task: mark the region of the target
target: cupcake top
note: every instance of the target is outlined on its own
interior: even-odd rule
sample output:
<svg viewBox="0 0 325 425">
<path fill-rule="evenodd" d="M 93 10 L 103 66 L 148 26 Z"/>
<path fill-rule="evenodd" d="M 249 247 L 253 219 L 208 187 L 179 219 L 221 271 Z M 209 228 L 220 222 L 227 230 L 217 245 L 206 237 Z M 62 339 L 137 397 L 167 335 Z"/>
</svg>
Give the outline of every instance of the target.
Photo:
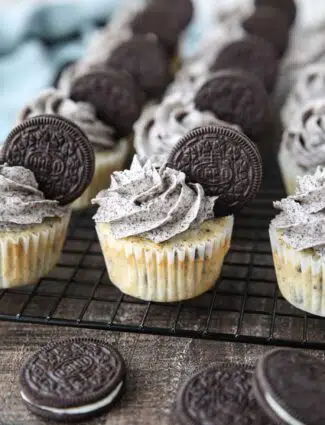
<svg viewBox="0 0 325 425">
<path fill-rule="evenodd" d="M 305 171 L 313 173 L 318 165 L 325 165 L 325 99 L 315 102 L 307 103 L 304 109 L 300 110 L 299 116 L 294 119 L 291 127 L 284 133 L 280 149 L 285 150 L 290 153 L 290 156 L 294 159 L 295 163 Z"/>
<path fill-rule="evenodd" d="M 325 169 L 320 167 L 316 171 L 314 175 L 306 175 L 297 179 L 297 186 L 295 195 L 290 196 L 274 203 L 274 207 L 282 211 L 271 221 L 271 226 L 282 232 L 284 242 L 288 244 L 294 249 L 300 251 L 306 249 L 313 248 L 320 256 L 325 256 Z"/>
<path fill-rule="evenodd" d="M 134 140 L 136 151 L 140 157 L 150 157 L 154 155 L 168 155 L 172 149 L 183 136 L 191 130 L 197 127 L 203 127 L 209 125 L 227 124 L 219 120 L 210 112 L 197 110 L 193 103 L 184 103 L 182 93 L 173 93 L 164 99 L 162 103 L 158 105 L 152 105 L 146 108 L 134 126 L 135 137 Z"/>
<path fill-rule="evenodd" d="M 307 102 L 324 97 L 325 97 L 325 65 L 321 63 L 316 65 L 311 65 L 306 68 L 299 77 L 288 98 L 281 112 L 282 121 L 285 126 L 289 126 L 301 109 Z"/>
<path fill-rule="evenodd" d="M 190 229 L 198 227 L 202 222 L 214 218 L 214 203 L 217 197 L 209 197 L 204 194 L 203 187 L 199 184 L 187 183 L 185 173 L 166 167 L 159 156 L 143 163 L 135 156 L 130 169 L 122 172 L 115 172 L 112 177 L 110 188 L 99 193 L 92 203 L 99 204 L 99 209 L 93 220 L 99 223 L 109 223 L 113 236 L 117 239 L 133 236 L 139 236 L 150 240 L 157 244 L 170 239 L 174 236 Z"/>
<path fill-rule="evenodd" d="M 8 229 L 13 230 L 16 228 L 20 230 L 22 225 L 40 224 L 47 218 L 62 217 L 68 212 L 69 208 L 60 206 L 58 202 L 54 200 L 46 200 L 43 192 L 38 189 L 38 184 L 32 171 L 20 166 L 9 166 L 5 165 L 0 165 L 0 230 L 4 230 Z"/>
<path fill-rule="evenodd" d="M 104 123 L 97 118 L 95 109 L 92 104 L 85 102 L 76 102 L 66 97 L 63 93 L 55 89 L 51 88 L 44 91 L 34 100 L 23 108 L 18 117 L 18 122 L 40 115 L 47 114 L 58 115 L 63 117 L 69 119 L 80 127 L 86 134 L 89 140 L 92 144 L 95 150 L 100 150 L 113 149 L 116 144 L 113 128 Z"/>
</svg>

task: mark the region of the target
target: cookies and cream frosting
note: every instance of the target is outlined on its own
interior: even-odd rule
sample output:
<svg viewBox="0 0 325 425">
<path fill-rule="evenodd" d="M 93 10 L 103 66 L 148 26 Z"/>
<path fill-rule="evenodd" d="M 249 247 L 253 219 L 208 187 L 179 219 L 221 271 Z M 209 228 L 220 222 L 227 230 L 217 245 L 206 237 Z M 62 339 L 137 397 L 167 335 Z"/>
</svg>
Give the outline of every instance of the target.
<svg viewBox="0 0 325 425">
<path fill-rule="evenodd" d="M 314 172 L 317 166 L 321 165 L 325 165 L 325 99 L 323 100 L 315 101 L 306 104 L 305 108 L 301 109 L 295 120 L 292 123 L 290 128 L 284 133 L 280 149 L 286 151 L 295 162 L 297 166 L 301 168 L 305 172 Z"/>
<path fill-rule="evenodd" d="M 15 228 L 17 226 L 38 224 L 43 222 L 47 218 L 62 217 L 67 214 L 70 208 L 60 206 L 57 201 L 45 199 L 44 195 L 38 188 L 38 184 L 32 171 L 20 166 L 14 166 L 0 165 L 0 230 Z"/>
<path fill-rule="evenodd" d="M 325 169 L 319 167 L 313 175 L 307 175 L 302 177 L 298 177 L 296 193 L 293 195 L 274 203 L 275 208 L 281 210 L 280 214 L 271 222 L 271 226 L 283 233 L 283 240 L 294 249 L 300 251 L 306 249 L 312 248 L 321 255 L 325 257 Z"/>
<path fill-rule="evenodd" d="M 133 236 L 139 236 L 157 243 L 163 242 L 189 229 L 198 227 L 202 222 L 214 218 L 213 208 L 216 197 L 209 197 L 204 194 L 203 187 L 199 184 L 187 183 L 185 173 L 171 169 L 163 165 L 161 157 L 153 158 L 143 163 L 135 155 L 130 170 L 115 172 L 111 179 L 111 187 L 99 193 L 92 203 L 100 205 L 98 211 L 94 217 L 95 222 L 102 223 L 109 223 L 113 236 L 117 239 Z"/>
<path fill-rule="evenodd" d="M 148 158 L 154 155 L 168 155 L 172 149 L 182 137 L 195 128 L 204 126 L 226 124 L 218 119 L 210 112 L 197 110 L 192 102 L 186 102 L 181 93 L 174 93 L 165 98 L 161 104 L 148 106 L 144 111 L 134 126 L 134 142 L 136 151 L 139 156 Z"/>
<path fill-rule="evenodd" d="M 310 65 L 301 73 L 286 102 L 282 109 L 281 114 L 282 122 L 286 127 L 290 126 L 294 123 L 297 116 L 300 112 L 307 102 L 316 101 L 319 99 L 325 98 L 325 66 L 322 62 L 321 64 Z"/>
<path fill-rule="evenodd" d="M 116 146 L 116 141 L 114 138 L 114 130 L 97 118 L 95 108 L 90 103 L 82 102 L 76 102 L 68 98 L 58 90 L 52 88 L 43 91 L 36 99 L 29 104 L 25 106 L 19 115 L 18 120 L 20 121 L 40 115 L 47 114 L 59 115 L 70 120 L 79 126 L 85 133 L 95 149 L 100 150 L 112 149 Z"/>
</svg>

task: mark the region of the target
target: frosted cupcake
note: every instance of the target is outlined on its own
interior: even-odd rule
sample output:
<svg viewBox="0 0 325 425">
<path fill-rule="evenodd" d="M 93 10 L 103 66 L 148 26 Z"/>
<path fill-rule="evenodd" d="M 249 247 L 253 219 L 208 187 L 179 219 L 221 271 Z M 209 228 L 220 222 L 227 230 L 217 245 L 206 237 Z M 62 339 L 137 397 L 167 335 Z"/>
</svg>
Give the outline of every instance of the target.
<svg viewBox="0 0 325 425">
<path fill-rule="evenodd" d="M 4 288 L 35 283 L 52 269 L 58 261 L 64 243 L 70 216 L 70 203 L 81 195 L 92 179 L 94 168 L 94 156 L 93 149 L 83 131 L 70 121 L 50 115 L 43 115 L 25 121 L 11 131 L 1 149 L 0 181 L 0 286 Z"/>
<path fill-rule="evenodd" d="M 292 123 L 292 127 L 284 132 L 279 151 L 278 159 L 286 192 L 290 195 L 294 193 L 296 186 L 296 177 L 313 173 L 319 165 L 325 165 L 325 100 L 319 100 L 306 104 L 305 108 L 301 109 Z"/>
<path fill-rule="evenodd" d="M 324 295 L 325 273 L 325 216 L 324 212 L 325 206 L 325 172 L 324 168 L 318 168 L 314 174 L 298 177 L 296 190 L 295 194 L 274 204 L 276 208 L 281 210 L 280 214 L 270 223 L 270 236 L 276 273 L 279 287 L 284 298 L 297 308 L 316 315 L 325 316 L 325 299 Z"/>
<path fill-rule="evenodd" d="M 202 127 L 210 125 L 227 125 L 226 123 L 219 120 L 210 112 L 197 110 L 193 103 L 185 103 L 182 93 L 174 93 L 164 98 L 160 105 L 152 105 L 146 108 L 134 126 L 134 143 L 137 154 L 141 157 L 151 158 L 151 156 L 162 155 L 167 156 L 180 139 L 191 130 L 198 127 Z"/>
<path fill-rule="evenodd" d="M 99 191 L 107 187 L 111 175 L 114 171 L 123 169 L 129 152 L 129 143 L 127 139 L 117 139 L 114 129 L 97 118 L 94 106 L 86 102 L 75 102 L 67 97 L 59 91 L 55 89 L 47 89 L 40 94 L 35 100 L 26 105 L 20 113 L 18 118 L 18 122 L 40 115 L 47 114 L 57 115 L 69 119 L 80 127 L 86 134 L 95 151 L 95 172 L 91 183 L 80 197 L 73 202 L 72 209 L 79 209 L 85 208 L 91 205 L 91 201 Z"/>
<path fill-rule="evenodd" d="M 229 250 L 233 225 L 233 214 L 257 194 L 261 180 L 261 161 L 256 147 L 244 135 L 229 127 L 213 126 L 195 129 L 179 141 L 170 154 L 166 163 L 162 157 L 156 157 L 142 162 L 135 156 L 130 170 L 113 174 L 111 188 L 99 193 L 93 202 L 100 206 L 94 218 L 99 239 L 111 281 L 124 293 L 141 299 L 163 302 L 177 301 L 195 297 L 210 289 L 219 277 L 225 256 Z"/>
</svg>

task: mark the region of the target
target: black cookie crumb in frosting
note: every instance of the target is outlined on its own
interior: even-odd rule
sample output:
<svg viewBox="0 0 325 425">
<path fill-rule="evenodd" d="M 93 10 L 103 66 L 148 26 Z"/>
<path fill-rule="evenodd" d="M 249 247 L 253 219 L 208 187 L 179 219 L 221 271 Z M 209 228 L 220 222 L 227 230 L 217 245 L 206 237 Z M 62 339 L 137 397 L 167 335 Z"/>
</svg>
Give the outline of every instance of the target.
<svg viewBox="0 0 325 425">
<path fill-rule="evenodd" d="M 256 7 L 263 6 L 268 6 L 273 7 L 280 10 L 281 11 L 285 14 L 288 20 L 289 25 L 292 26 L 295 20 L 297 12 L 297 8 L 296 4 L 294 0 L 255 0 L 255 5 Z M 276 27 L 275 30 L 276 32 Z"/>
<path fill-rule="evenodd" d="M 120 136 L 124 136 L 130 134 L 134 123 L 140 115 L 144 100 L 144 96 L 133 79 L 129 74 L 114 69 L 109 66 L 104 69 L 97 69 L 79 77 L 74 80 L 71 87 L 70 96 L 74 101 L 81 101 L 88 102 L 94 105 L 98 118 L 115 129 L 116 129 Z"/>
<path fill-rule="evenodd" d="M 254 35 L 262 38 L 271 43 L 275 50 L 278 57 L 283 56 L 288 45 L 289 35 L 290 30 L 286 16 L 278 9 L 267 6 L 262 7 L 257 7 L 253 14 L 247 18 L 242 22 L 242 26 L 248 34 Z"/>
<path fill-rule="evenodd" d="M 65 118 L 52 115 L 40 115 L 24 121 L 13 129 L 8 136 L 1 150 L 1 163 L 5 163 L 11 166 L 22 166 L 32 171 L 34 174 L 40 189 L 48 200 L 57 200 L 62 206 L 71 203 L 81 195 L 90 183 L 93 177 L 95 164 L 94 151 L 86 135 L 76 124 Z"/>
<path fill-rule="evenodd" d="M 187 381 L 180 390 L 176 402 L 176 412 L 182 424 L 187 425 L 245 425 L 274 425 L 258 405 L 254 397 L 252 389 L 252 384 L 253 370 L 248 367 L 240 367 L 233 365 L 220 366 L 216 365 L 208 368 L 196 374 Z"/>
<path fill-rule="evenodd" d="M 258 402 L 263 409 L 276 423 L 314 425 L 321 425 L 325 423 L 325 407 L 324 403 L 325 395 L 325 366 L 323 362 L 299 350 L 279 348 L 270 351 L 258 362 L 253 383 L 254 394 Z"/>
<path fill-rule="evenodd" d="M 247 72 L 234 70 L 225 70 L 214 73 L 200 89 L 195 97 L 195 104 L 198 110 L 213 112 L 217 117 L 223 121 L 238 125 L 246 135 L 250 137 L 254 142 L 258 141 L 263 134 L 266 127 L 266 123 L 270 120 L 270 111 L 268 95 L 261 81 L 252 74 Z"/>
<path fill-rule="evenodd" d="M 270 43 L 259 37 L 253 36 L 248 36 L 240 40 L 235 41 L 225 46 L 221 51 L 211 69 L 212 71 L 216 71 L 228 68 L 239 68 L 252 73 L 261 80 L 268 92 L 272 92 L 276 81 L 278 65 L 275 51 L 273 47 Z"/>
<path fill-rule="evenodd" d="M 111 54 L 107 62 L 108 65 L 118 70 L 122 69 L 128 72 L 135 80 L 146 95 L 150 98 L 155 98 L 160 96 L 164 91 L 169 82 L 171 77 L 169 73 L 169 62 L 165 51 L 157 40 L 155 36 L 145 35 L 135 35 L 129 40 L 119 45 Z"/>
<path fill-rule="evenodd" d="M 76 338 L 49 344 L 41 349 L 28 360 L 23 367 L 20 375 L 21 395 L 26 406 L 34 413 L 47 419 L 70 422 L 83 420 L 109 410 L 123 392 L 125 384 L 126 370 L 123 359 L 119 352 L 106 342 L 90 338 Z"/>
<path fill-rule="evenodd" d="M 57 88 L 58 86 L 58 84 L 61 78 L 63 73 L 69 66 L 72 66 L 77 62 L 72 60 L 66 62 L 62 65 L 60 66 L 55 75 L 53 81 L 53 87 Z"/>
<path fill-rule="evenodd" d="M 242 133 L 230 127 L 222 126 L 209 126 L 192 130 L 184 137 L 180 141 L 171 152 L 167 162 L 168 167 L 184 172 L 191 183 L 200 183 L 206 195 L 217 197 L 214 209 L 215 216 L 226 216 L 240 211 L 246 203 L 254 199 L 260 188 L 263 173 L 261 157 L 255 144 Z"/>
<path fill-rule="evenodd" d="M 169 55 L 173 55 L 176 49 L 180 34 L 185 28 L 191 19 L 193 12 L 193 6 L 191 1 L 187 0 L 154 0 L 148 3 L 146 8 L 140 11 L 133 19 L 130 23 L 130 27 L 135 34 L 155 34 L 160 42 L 166 50 Z"/>
</svg>

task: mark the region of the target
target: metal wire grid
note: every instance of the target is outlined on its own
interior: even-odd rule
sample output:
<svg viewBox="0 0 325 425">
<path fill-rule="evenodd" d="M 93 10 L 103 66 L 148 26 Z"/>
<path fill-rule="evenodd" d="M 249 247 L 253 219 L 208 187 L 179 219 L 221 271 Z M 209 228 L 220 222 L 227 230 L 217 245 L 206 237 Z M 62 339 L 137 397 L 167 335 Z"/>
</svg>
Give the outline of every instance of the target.
<svg viewBox="0 0 325 425">
<path fill-rule="evenodd" d="M 167 304 L 144 302 L 122 294 L 109 281 L 91 217 L 93 212 L 89 211 L 73 217 L 68 236 L 60 262 L 52 273 L 35 285 L 0 292 L 0 320 L 133 332 L 158 334 L 239 342 L 325 349 L 325 320 L 301 312 L 290 305 L 281 297 L 277 288 L 268 236 L 268 225 L 274 213 L 271 202 L 282 197 L 283 191 L 277 172 L 268 176 L 265 188 L 257 199 L 237 217 L 231 250 L 224 264 L 222 275 L 213 290 L 195 299 L 177 303 Z"/>
</svg>

